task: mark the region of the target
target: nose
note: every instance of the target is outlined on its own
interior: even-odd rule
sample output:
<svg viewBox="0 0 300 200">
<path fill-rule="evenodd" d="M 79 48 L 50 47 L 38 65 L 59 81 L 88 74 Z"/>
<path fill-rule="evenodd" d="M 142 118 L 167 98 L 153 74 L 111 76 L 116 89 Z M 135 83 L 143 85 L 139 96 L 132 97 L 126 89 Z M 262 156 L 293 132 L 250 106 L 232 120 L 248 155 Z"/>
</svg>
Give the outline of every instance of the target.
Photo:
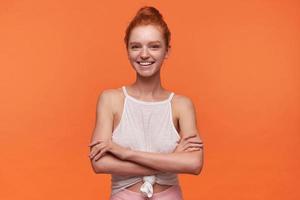
<svg viewBox="0 0 300 200">
<path fill-rule="evenodd" d="M 149 54 L 147 49 L 145 48 L 143 48 L 140 54 L 140 56 L 142 59 L 146 59 L 149 58 Z"/>
</svg>

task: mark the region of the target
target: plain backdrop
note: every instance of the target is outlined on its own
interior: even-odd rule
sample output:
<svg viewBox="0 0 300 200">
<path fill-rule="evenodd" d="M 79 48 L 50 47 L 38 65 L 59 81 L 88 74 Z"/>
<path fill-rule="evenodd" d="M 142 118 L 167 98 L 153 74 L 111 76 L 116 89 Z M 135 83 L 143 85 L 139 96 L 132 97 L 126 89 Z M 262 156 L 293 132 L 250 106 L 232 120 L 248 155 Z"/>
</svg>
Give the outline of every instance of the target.
<svg viewBox="0 0 300 200">
<path fill-rule="evenodd" d="M 130 84 L 136 79 L 134 72 L 127 59 L 125 46 L 123 40 L 125 30 L 130 20 L 141 6 L 152 5 L 160 10 L 168 24 L 172 34 L 172 52 L 162 69 L 162 79 L 164 87 L 178 94 L 185 95 L 192 99 L 196 107 L 198 128 L 204 143 L 204 166 L 200 176 L 180 175 L 185 200 L 267 200 L 300 200 L 299 184 L 300 166 L 299 156 L 300 134 L 300 59 L 300 3 L 296 0 L 254 0 L 170 1 L 147 1 L 129 0 L 125 1 L 67 0 L 1 0 L 0 5 L 0 186 L 0 200 L 65 200 L 108 199 L 110 192 L 110 175 L 93 173 L 88 155 L 90 141 L 95 123 L 96 105 L 97 98 L 102 90 Z"/>
</svg>

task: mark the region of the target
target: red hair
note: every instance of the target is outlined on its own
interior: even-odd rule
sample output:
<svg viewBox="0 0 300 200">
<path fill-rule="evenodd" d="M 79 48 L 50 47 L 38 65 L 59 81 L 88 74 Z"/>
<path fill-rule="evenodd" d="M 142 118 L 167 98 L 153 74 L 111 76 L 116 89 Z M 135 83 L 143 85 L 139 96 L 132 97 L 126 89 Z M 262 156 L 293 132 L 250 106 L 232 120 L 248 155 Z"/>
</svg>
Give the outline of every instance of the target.
<svg viewBox="0 0 300 200">
<path fill-rule="evenodd" d="M 136 14 L 136 15 L 131 21 L 128 26 L 126 30 L 126 35 L 125 33 L 124 41 L 126 45 L 126 48 L 128 48 L 128 43 L 130 34 L 133 28 L 140 25 L 154 25 L 158 26 L 161 30 L 164 38 L 167 49 L 170 47 L 170 42 L 171 34 L 168 27 L 161 14 L 157 9 L 151 6 L 145 6 L 141 8 L 140 8 Z"/>
</svg>

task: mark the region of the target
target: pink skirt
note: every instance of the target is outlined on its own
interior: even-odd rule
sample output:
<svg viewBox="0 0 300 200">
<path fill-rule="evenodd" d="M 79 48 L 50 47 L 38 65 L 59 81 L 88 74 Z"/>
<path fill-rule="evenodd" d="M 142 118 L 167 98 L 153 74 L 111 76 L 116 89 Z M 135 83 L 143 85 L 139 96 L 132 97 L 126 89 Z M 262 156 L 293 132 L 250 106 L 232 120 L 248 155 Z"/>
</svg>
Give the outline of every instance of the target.
<svg viewBox="0 0 300 200">
<path fill-rule="evenodd" d="M 181 187 L 178 185 L 174 185 L 161 192 L 156 193 L 155 192 L 151 198 L 143 197 L 143 195 L 141 193 L 132 191 L 127 189 L 125 189 L 111 196 L 110 200 L 143 200 L 147 199 L 152 200 L 183 200 L 183 196 L 182 194 Z"/>
</svg>

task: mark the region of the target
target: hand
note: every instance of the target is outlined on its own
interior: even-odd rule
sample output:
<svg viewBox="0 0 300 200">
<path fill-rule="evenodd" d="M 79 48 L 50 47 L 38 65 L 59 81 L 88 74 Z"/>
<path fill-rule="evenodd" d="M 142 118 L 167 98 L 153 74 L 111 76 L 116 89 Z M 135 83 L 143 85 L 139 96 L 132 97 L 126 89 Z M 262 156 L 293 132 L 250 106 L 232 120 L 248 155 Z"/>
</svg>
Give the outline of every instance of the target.
<svg viewBox="0 0 300 200">
<path fill-rule="evenodd" d="M 111 153 L 117 157 L 122 160 L 126 160 L 131 150 L 129 148 L 125 148 L 125 147 L 119 145 L 119 144 L 112 142 L 111 143 L 110 153 Z"/>
<path fill-rule="evenodd" d="M 90 157 L 91 159 L 95 158 L 96 161 L 102 157 L 106 152 L 110 152 L 111 153 L 117 157 L 122 160 L 125 160 L 129 152 L 129 149 L 123 147 L 111 141 L 113 140 L 110 139 L 108 140 L 100 140 L 92 142 L 92 143 L 88 146 L 93 147 L 91 153 L 90 152 Z"/>
<path fill-rule="evenodd" d="M 92 148 L 90 153 L 89 155 L 90 159 L 94 159 L 94 157 L 96 161 L 102 157 L 107 151 L 108 153 L 111 147 L 112 143 L 111 139 L 108 140 L 100 140 L 94 141 L 90 144 L 88 146 Z"/>
<path fill-rule="evenodd" d="M 195 135 L 194 135 L 183 138 L 178 142 L 176 143 L 179 143 L 174 151 L 175 152 L 188 152 L 197 151 L 203 148 L 203 143 L 197 134 Z"/>
</svg>

